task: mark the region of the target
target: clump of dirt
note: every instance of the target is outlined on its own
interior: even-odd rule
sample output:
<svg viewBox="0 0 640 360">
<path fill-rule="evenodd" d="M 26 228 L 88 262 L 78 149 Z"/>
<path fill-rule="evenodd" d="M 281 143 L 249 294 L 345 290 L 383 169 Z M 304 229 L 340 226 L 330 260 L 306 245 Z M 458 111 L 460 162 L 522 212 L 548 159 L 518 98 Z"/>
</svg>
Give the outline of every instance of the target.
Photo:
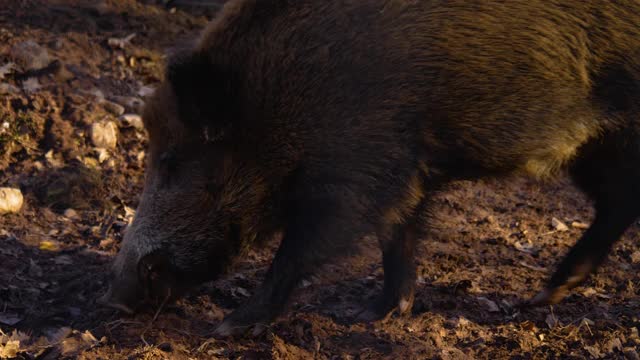
<svg viewBox="0 0 640 360">
<path fill-rule="evenodd" d="M 383 277 L 379 252 L 373 239 L 364 239 L 362 253 L 343 263 L 327 265 L 318 275 L 303 282 L 288 311 L 260 337 L 216 340 L 210 336 L 215 326 L 260 284 L 278 240 L 250 252 L 226 278 L 199 287 L 177 303 L 129 317 L 97 305 L 95 299 L 105 291 L 107 269 L 134 214 L 142 187 L 146 140 L 144 131 L 120 119 L 121 113 L 138 113 L 146 97 L 161 80 L 165 50 L 193 36 L 218 9 L 219 1 L 173 1 L 175 8 L 162 6 L 158 1 L 110 0 L 27 0 L 5 2 L 0 9 L 0 187 L 20 188 L 26 201 L 19 213 L 0 216 L 0 357 L 39 358 L 121 358 L 324 359 L 437 358 L 443 359 L 638 358 L 640 318 L 640 226 L 630 229 L 599 273 L 557 307 L 530 309 L 517 306 L 536 293 L 592 217 L 590 203 L 565 180 L 542 185 L 523 179 L 458 184 L 435 200 L 433 212 L 437 215 L 429 235 L 420 245 L 418 261 L 418 292 L 411 317 L 391 316 L 376 323 L 364 324 L 354 321 L 364 305 L 380 293 Z M 117 124 L 116 147 L 97 148 L 91 138 L 92 125 L 103 121 Z M 13 48 L 28 41 L 21 51 L 37 50 L 38 61 L 26 62 Z"/>
</svg>

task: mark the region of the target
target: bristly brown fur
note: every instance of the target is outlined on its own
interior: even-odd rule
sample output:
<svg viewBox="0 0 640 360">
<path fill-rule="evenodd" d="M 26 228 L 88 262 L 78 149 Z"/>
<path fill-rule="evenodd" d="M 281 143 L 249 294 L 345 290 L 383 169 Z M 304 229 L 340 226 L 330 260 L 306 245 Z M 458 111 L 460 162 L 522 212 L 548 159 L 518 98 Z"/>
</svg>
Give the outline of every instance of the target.
<svg viewBox="0 0 640 360">
<path fill-rule="evenodd" d="M 638 215 L 638 191 L 640 148 L 638 120 L 640 93 L 640 1 L 514 0 L 510 1 L 426 0 L 317 1 L 313 0 L 230 0 L 193 47 L 176 54 L 167 67 L 167 80 L 148 106 L 144 122 L 150 134 L 150 159 L 143 199 L 116 266 L 117 277 L 132 268 L 124 265 L 161 248 L 168 252 L 178 278 L 202 280 L 216 276 L 246 245 L 283 230 L 282 242 L 263 287 L 227 321 L 240 327 L 260 320 L 268 321 L 280 311 L 298 280 L 338 254 L 346 254 L 355 240 L 376 231 L 381 243 L 385 273 L 385 308 L 398 303 L 403 312 L 413 296 L 413 245 L 417 236 L 420 213 L 425 210 L 430 194 L 454 180 L 524 173 L 543 178 L 567 168 L 580 186 L 594 198 L 600 218 L 576 246 L 551 282 L 556 296 L 569 279 L 584 279 L 584 268 L 594 269 L 630 219 Z"/>
</svg>

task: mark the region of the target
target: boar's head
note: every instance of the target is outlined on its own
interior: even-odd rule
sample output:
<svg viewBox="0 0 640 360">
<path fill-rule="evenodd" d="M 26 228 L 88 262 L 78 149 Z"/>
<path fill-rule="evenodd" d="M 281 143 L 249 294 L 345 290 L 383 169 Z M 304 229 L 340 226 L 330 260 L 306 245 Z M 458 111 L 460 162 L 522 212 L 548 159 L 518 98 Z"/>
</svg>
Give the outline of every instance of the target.
<svg viewBox="0 0 640 360">
<path fill-rule="evenodd" d="M 98 302 L 132 313 L 146 300 L 164 301 L 178 296 L 191 286 L 214 278 L 225 270 L 250 240 L 257 236 L 257 219 L 264 217 L 264 210 L 261 206 L 266 192 L 255 162 L 240 160 L 237 143 L 221 135 L 220 129 L 214 134 L 208 133 L 209 127 L 191 124 L 183 118 L 202 115 L 188 108 L 195 105 L 182 101 L 182 97 L 194 88 L 181 89 L 170 81 L 160 87 L 147 104 L 143 117 L 149 140 L 144 189 L 134 220 L 127 230 L 120 250 L 113 264 L 109 290 Z"/>
</svg>

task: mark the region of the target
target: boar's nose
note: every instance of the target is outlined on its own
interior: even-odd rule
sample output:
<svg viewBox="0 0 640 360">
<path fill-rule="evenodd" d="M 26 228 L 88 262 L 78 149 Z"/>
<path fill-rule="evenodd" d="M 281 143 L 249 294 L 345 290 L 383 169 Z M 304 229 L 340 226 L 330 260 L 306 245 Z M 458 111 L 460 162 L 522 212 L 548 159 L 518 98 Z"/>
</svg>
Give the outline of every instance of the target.
<svg viewBox="0 0 640 360">
<path fill-rule="evenodd" d="M 127 284 L 130 286 L 122 286 L 125 284 L 119 284 L 115 282 L 109 286 L 109 288 L 107 292 L 97 300 L 98 304 L 120 310 L 128 314 L 134 314 L 138 305 L 141 301 L 141 294 L 136 290 L 136 286 L 132 284 Z"/>
</svg>

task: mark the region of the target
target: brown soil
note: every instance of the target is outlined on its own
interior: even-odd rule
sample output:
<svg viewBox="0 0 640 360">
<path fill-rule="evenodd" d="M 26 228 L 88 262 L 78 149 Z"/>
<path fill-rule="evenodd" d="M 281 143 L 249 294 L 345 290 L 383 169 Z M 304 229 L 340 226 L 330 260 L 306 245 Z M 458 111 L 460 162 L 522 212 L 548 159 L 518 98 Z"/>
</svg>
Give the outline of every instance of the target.
<svg viewBox="0 0 640 360">
<path fill-rule="evenodd" d="M 11 47 L 29 39 L 46 48 L 54 63 L 40 71 L 27 71 L 18 65 L 0 81 L 18 88 L 0 96 L 0 123 L 10 124 L 0 135 L 0 186 L 20 187 L 26 200 L 20 213 L 0 216 L 0 355 L 24 358 L 182 359 L 209 358 L 236 359 L 360 358 L 525 359 L 556 358 L 638 358 L 640 317 L 640 226 L 630 229 L 599 273 L 557 307 L 520 310 L 516 305 L 542 288 L 546 277 L 584 229 L 570 226 L 568 231 L 558 232 L 550 225 L 553 216 L 569 225 L 575 221 L 588 223 L 593 213 L 587 200 L 565 180 L 542 185 L 526 179 L 459 184 L 437 198 L 434 228 L 420 246 L 418 292 L 412 317 L 392 317 L 370 324 L 356 324 L 354 317 L 381 290 L 382 274 L 380 255 L 373 240 L 365 238 L 362 253 L 343 263 L 327 266 L 316 277 L 304 282 L 286 313 L 261 337 L 214 340 L 209 335 L 224 316 L 242 302 L 259 283 L 277 243 L 254 251 L 226 278 L 202 286 L 177 303 L 131 317 L 97 306 L 95 300 L 106 288 L 106 269 L 117 250 L 141 189 L 146 134 L 121 122 L 101 97 L 120 103 L 127 97 L 140 97 L 141 86 L 155 86 L 161 77 L 162 57 L 168 47 L 190 37 L 207 22 L 216 7 L 179 8 L 175 12 L 156 5 L 129 0 L 14 0 L 0 2 L 0 67 L 11 61 Z M 111 119 L 119 124 L 118 146 L 104 160 L 92 145 L 88 129 L 93 122 Z M 108 38 L 123 38 L 135 32 L 136 36 L 122 49 L 109 45 Z M 129 105 L 128 112 L 136 112 L 136 105 Z"/>
</svg>

